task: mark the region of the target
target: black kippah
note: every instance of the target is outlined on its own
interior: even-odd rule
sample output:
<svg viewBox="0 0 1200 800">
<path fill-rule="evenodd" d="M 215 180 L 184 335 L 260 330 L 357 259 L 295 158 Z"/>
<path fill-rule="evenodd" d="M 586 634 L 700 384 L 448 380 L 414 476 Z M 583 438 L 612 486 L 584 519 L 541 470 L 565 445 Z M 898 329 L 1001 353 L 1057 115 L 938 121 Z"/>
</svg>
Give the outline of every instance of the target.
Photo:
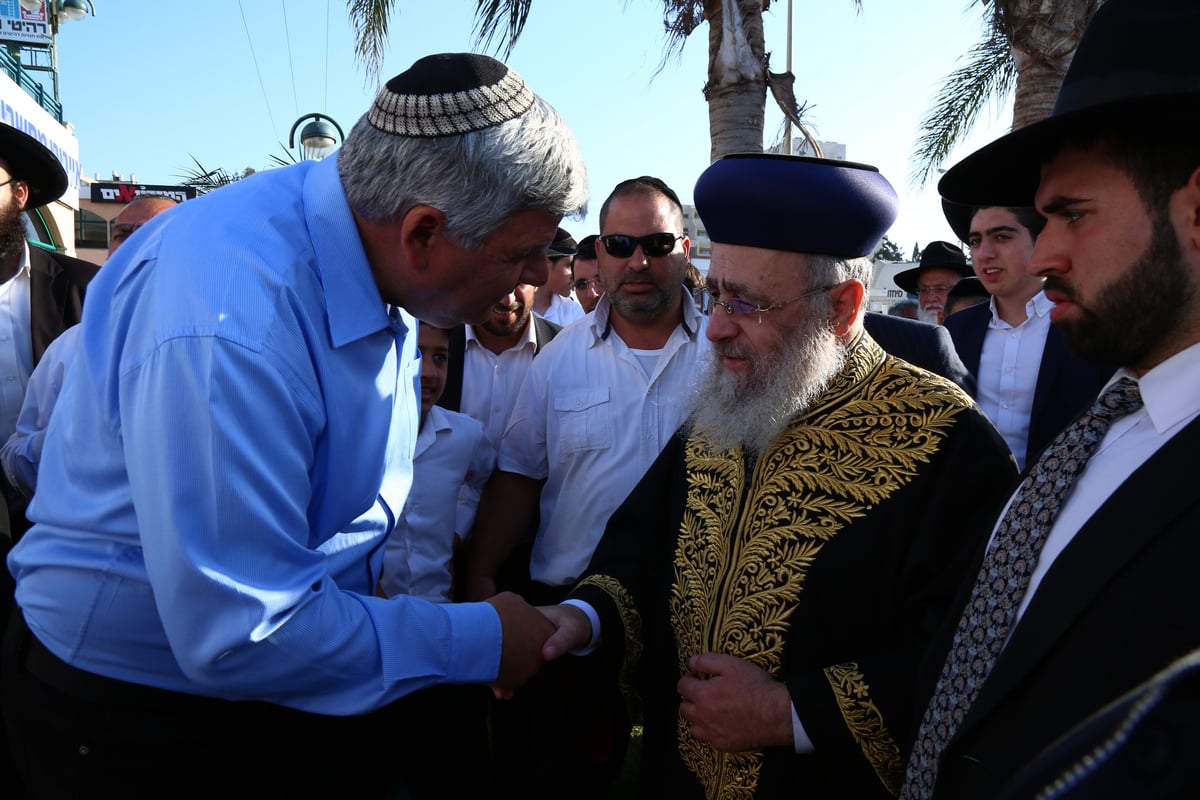
<svg viewBox="0 0 1200 800">
<path fill-rule="evenodd" d="M 376 98 L 368 115 L 369 122 L 378 129 L 391 134 L 418 137 L 431 137 L 460 134 L 491 127 L 524 114 L 533 105 L 534 95 L 519 75 L 501 62 L 488 56 L 468 53 L 449 53 L 427 56 L 417 61 L 406 71 L 390 80 Z"/>
</svg>

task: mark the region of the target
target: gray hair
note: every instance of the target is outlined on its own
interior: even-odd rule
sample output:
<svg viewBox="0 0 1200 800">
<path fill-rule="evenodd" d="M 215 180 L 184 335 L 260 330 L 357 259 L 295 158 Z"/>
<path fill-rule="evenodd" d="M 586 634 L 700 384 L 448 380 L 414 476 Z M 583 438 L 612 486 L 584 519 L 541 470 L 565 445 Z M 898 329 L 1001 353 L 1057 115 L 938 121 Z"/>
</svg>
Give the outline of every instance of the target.
<svg viewBox="0 0 1200 800">
<path fill-rule="evenodd" d="M 820 286 L 833 286 L 852 279 L 861 283 L 865 289 L 860 309 L 865 308 L 869 300 L 869 288 L 871 284 L 873 272 L 873 263 L 871 257 L 845 258 L 829 255 L 809 254 L 803 268 L 807 276 L 808 287 L 813 288 Z M 816 302 L 826 304 L 827 308 L 822 310 L 832 313 L 832 301 L 827 294 L 822 294 Z"/>
<path fill-rule="evenodd" d="M 542 210 L 552 215 L 582 217 L 586 211 L 587 195 L 586 171 L 574 135 L 556 111 L 538 96 L 531 108 L 521 116 L 484 129 L 463 134 L 423 138 L 399 136 L 376 129 L 363 115 L 346 138 L 337 157 L 339 173 L 351 210 L 374 223 L 398 219 L 417 205 L 429 205 L 445 213 L 447 233 L 461 247 L 476 249 L 514 213 L 526 209 Z"/>
</svg>

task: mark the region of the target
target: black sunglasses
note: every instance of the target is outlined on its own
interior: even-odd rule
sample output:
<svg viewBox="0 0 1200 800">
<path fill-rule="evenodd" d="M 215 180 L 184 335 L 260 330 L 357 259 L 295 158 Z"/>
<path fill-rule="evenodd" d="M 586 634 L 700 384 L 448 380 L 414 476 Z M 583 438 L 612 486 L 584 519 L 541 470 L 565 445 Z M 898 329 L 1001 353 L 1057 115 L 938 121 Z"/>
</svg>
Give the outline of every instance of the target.
<svg viewBox="0 0 1200 800">
<path fill-rule="evenodd" d="M 611 234 L 600 236 L 599 240 L 610 255 L 619 258 L 627 258 L 633 255 L 639 244 L 647 257 L 661 257 L 673 252 L 676 241 L 685 237 L 667 232 L 663 232 L 637 237 L 621 234 Z"/>
</svg>

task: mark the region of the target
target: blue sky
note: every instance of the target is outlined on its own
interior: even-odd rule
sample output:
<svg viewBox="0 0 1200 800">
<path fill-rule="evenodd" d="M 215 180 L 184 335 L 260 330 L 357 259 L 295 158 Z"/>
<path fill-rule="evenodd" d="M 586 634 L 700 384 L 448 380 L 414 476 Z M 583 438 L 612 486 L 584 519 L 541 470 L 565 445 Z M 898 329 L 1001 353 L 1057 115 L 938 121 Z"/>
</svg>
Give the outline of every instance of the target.
<svg viewBox="0 0 1200 800">
<path fill-rule="evenodd" d="M 368 107 L 377 89 L 353 54 L 353 35 L 344 0 L 214 0 L 149 4 L 131 0 L 94 0 L 96 16 L 61 26 L 58 38 L 60 89 L 66 120 L 76 128 L 84 174 L 106 180 L 116 171 L 145 183 L 176 183 L 196 158 L 208 168 L 266 168 L 285 149 L 290 128 L 300 115 L 317 111 L 331 116 L 347 131 Z M 508 62 L 563 115 L 576 133 L 588 168 L 592 200 L 587 218 L 562 223 L 578 237 L 596 231 L 599 206 L 613 184 L 641 173 L 660 176 L 689 203 L 695 180 L 709 162 L 707 107 L 702 96 L 707 54 L 707 26 L 697 29 L 678 56 L 659 69 L 664 51 L 660 1 L 651 0 L 540 0 Z M 909 188 L 910 158 L 920 122 L 939 84 L 980 36 L 981 12 L 966 0 L 925 0 L 921 4 L 866 0 L 860 14 L 849 0 L 794 0 L 792 60 L 798 98 L 810 105 L 810 118 L 818 138 L 846 144 L 848 159 L 877 165 L 901 194 L 901 214 L 889 235 L 907 255 L 915 242 L 952 238 L 932 186 L 920 192 Z M 425 54 L 480 49 L 473 39 L 474 0 L 400 1 L 380 79 L 385 81 Z M 786 68 L 787 2 L 776 0 L 764 18 L 773 71 Z M 986 110 L 975 131 L 951 162 L 1006 131 L 1011 117 L 1007 103 Z M 775 137 L 782 117 L 768 99 L 767 138 Z"/>
</svg>

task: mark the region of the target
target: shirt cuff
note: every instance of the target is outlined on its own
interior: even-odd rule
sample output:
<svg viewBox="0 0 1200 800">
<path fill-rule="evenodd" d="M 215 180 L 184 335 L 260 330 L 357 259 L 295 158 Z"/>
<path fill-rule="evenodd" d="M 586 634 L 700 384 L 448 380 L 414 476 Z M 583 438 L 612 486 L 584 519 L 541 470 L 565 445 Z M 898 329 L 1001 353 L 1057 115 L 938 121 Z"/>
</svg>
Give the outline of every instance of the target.
<svg viewBox="0 0 1200 800">
<path fill-rule="evenodd" d="M 797 714 L 794 704 L 792 704 L 791 709 L 794 749 L 797 754 L 807 754 L 815 752 L 815 747 L 806 732 Z"/>
<path fill-rule="evenodd" d="M 584 656 L 590 654 L 598 647 L 601 641 L 600 621 L 597 613 L 593 607 L 585 601 L 574 599 L 563 600 L 562 605 L 570 605 L 578 608 L 583 611 L 590 621 L 592 636 L 588 643 L 583 647 L 570 651 L 571 655 Z"/>
</svg>

